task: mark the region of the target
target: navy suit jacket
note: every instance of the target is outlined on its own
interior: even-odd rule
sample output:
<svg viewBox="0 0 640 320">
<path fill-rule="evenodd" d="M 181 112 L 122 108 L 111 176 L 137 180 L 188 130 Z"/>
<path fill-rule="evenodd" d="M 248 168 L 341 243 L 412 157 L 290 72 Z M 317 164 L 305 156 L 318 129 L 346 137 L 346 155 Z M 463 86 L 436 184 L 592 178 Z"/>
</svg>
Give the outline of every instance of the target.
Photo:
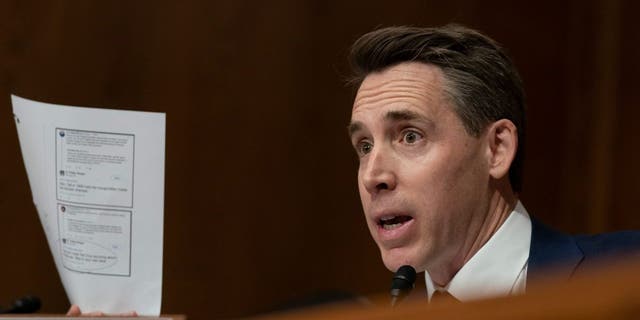
<svg viewBox="0 0 640 320">
<path fill-rule="evenodd" d="M 640 257 L 640 231 L 625 231 L 594 235 L 583 235 L 573 236 L 557 232 L 532 218 L 532 233 L 529 258 L 528 262 L 527 279 L 537 279 L 545 276 L 548 271 L 556 276 L 568 278 L 580 271 L 588 269 L 606 263 L 607 259 L 611 259 L 626 256 Z"/>
</svg>

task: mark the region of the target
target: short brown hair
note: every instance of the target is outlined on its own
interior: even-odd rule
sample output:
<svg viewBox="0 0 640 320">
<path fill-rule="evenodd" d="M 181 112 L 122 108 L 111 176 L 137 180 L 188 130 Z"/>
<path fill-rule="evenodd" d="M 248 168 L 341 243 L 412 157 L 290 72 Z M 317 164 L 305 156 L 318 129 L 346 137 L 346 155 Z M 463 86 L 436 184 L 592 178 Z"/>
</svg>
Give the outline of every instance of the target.
<svg viewBox="0 0 640 320">
<path fill-rule="evenodd" d="M 514 192 L 521 192 L 525 123 L 525 105 L 521 79 L 511 60 L 497 43 L 488 37 L 474 30 L 458 25 L 447 25 L 439 28 L 393 27 L 383 28 L 365 34 L 354 43 L 350 51 L 349 60 L 353 74 L 350 83 L 358 88 L 368 74 L 380 71 L 403 62 L 421 62 L 438 66 L 443 72 L 445 80 L 445 92 L 454 104 L 456 112 L 470 135 L 478 136 L 487 125 L 501 119 L 508 119 L 516 125 L 518 136 L 518 147 L 515 158 L 509 170 L 509 179 Z"/>
</svg>

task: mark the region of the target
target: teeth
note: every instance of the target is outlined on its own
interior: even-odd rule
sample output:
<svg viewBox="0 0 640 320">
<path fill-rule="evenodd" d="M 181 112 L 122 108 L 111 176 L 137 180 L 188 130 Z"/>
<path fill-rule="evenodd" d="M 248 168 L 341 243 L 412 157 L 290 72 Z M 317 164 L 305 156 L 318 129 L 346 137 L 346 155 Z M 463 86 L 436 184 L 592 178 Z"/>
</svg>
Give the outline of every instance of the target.
<svg viewBox="0 0 640 320">
<path fill-rule="evenodd" d="M 392 217 L 387 217 L 379 219 L 382 221 L 382 222 L 391 220 L 397 217 L 393 216 L 390 216 Z"/>
<path fill-rule="evenodd" d="M 395 224 L 386 224 L 382 225 L 383 229 L 387 230 L 391 230 L 398 227 L 402 225 L 402 223 L 397 223 Z"/>
</svg>

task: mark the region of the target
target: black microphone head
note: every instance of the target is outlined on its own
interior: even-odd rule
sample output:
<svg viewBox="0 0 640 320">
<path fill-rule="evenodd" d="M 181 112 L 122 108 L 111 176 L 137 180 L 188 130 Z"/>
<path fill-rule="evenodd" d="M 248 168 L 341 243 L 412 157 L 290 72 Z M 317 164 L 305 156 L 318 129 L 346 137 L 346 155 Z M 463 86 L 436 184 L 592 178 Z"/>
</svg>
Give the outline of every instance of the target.
<svg viewBox="0 0 640 320">
<path fill-rule="evenodd" d="M 393 277 L 391 289 L 410 290 L 413 288 L 416 277 L 416 271 L 412 266 L 408 265 L 404 265 L 399 268 L 396 272 Z"/>
<path fill-rule="evenodd" d="M 391 306 L 395 306 L 401 299 L 408 295 L 409 292 L 413 289 L 416 276 L 416 271 L 412 266 L 408 265 L 404 265 L 399 268 L 396 272 L 393 277 L 392 282 L 390 293 L 391 297 Z"/>
<path fill-rule="evenodd" d="M 11 307 L 5 313 L 31 313 L 35 312 L 41 308 L 41 302 L 39 298 L 34 296 L 26 296 L 15 301 Z"/>
</svg>

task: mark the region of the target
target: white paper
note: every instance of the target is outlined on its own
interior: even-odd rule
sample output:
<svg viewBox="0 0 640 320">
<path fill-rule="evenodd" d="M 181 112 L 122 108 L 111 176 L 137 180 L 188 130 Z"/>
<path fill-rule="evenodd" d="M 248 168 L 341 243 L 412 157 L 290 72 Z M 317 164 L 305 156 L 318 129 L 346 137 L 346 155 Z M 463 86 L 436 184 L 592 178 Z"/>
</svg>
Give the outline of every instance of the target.
<svg viewBox="0 0 640 320">
<path fill-rule="evenodd" d="M 142 315 L 158 316 L 161 307 L 164 179 L 165 137 L 165 113 L 144 112 L 64 106 L 38 102 L 12 95 L 13 109 L 21 148 L 34 201 L 59 273 L 71 303 L 76 304 L 84 311 L 102 311 L 108 313 L 120 313 L 134 310 Z"/>
</svg>

